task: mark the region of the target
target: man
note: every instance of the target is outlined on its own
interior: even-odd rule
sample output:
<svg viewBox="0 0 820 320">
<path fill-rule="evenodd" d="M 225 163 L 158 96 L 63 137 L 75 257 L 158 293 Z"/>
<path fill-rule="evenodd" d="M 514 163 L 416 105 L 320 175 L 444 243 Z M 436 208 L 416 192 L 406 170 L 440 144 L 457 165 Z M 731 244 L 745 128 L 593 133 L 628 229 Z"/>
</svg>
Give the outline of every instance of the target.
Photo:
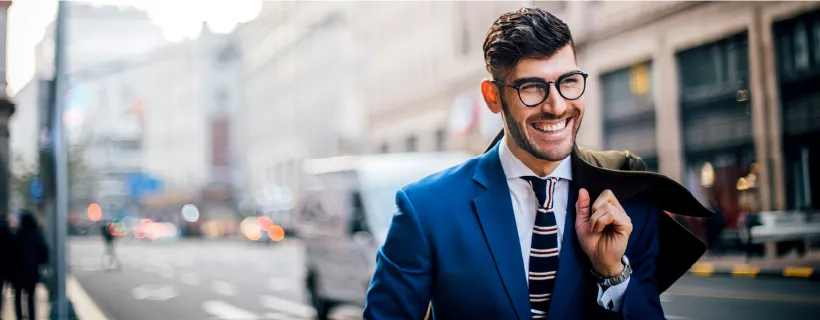
<svg viewBox="0 0 820 320">
<path fill-rule="evenodd" d="M 492 78 L 481 82 L 481 91 L 489 109 L 504 119 L 504 132 L 484 155 L 410 185 L 397 193 L 398 208 L 379 256 L 366 301 L 364 319 L 422 319 L 428 310 L 435 319 L 545 319 L 624 318 L 664 319 L 659 296 L 702 255 L 706 247 L 662 211 L 699 216 L 711 215 L 683 186 L 659 174 L 616 170 L 643 170 L 642 160 L 626 152 L 592 152 L 575 146 L 575 137 L 583 117 L 587 75 L 577 66 L 573 40 L 567 24 L 545 11 L 533 7 L 502 15 L 492 26 L 484 44 L 485 61 Z"/>
</svg>

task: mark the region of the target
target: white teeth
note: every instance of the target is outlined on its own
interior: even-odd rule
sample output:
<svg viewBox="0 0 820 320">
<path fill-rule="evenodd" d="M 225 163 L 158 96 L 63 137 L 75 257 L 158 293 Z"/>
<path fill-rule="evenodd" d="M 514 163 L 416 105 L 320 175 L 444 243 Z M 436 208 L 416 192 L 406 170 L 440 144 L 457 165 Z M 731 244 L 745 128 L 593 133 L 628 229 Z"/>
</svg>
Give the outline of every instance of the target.
<svg viewBox="0 0 820 320">
<path fill-rule="evenodd" d="M 560 122 L 555 124 L 543 126 L 534 126 L 537 128 L 541 131 L 548 132 L 560 131 L 560 130 L 564 129 L 566 125 L 566 121 L 562 121 Z"/>
</svg>

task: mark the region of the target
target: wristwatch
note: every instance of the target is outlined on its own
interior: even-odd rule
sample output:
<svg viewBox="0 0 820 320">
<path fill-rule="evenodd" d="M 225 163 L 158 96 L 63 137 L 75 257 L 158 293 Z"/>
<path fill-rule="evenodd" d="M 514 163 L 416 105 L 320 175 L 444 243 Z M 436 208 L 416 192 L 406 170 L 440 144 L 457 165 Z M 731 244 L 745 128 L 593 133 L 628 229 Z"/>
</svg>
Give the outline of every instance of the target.
<svg viewBox="0 0 820 320">
<path fill-rule="evenodd" d="M 608 288 L 625 282 L 630 276 L 632 272 L 631 266 L 627 257 L 623 256 L 621 260 L 624 266 L 624 270 L 620 274 L 613 277 L 605 277 L 598 274 L 593 270 L 591 271 L 597 283 L 603 288 Z"/>
</svg>

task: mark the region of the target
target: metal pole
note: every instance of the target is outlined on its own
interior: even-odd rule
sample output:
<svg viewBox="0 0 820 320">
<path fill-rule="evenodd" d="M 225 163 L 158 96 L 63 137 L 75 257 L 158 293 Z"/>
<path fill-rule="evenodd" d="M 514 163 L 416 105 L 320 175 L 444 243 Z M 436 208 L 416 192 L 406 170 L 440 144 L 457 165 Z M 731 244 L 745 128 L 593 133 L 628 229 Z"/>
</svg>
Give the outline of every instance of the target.
<svg viewBox="0 0 820 320">
<path fill-rule="evenodd" d="M 70 319 L 69 304 L 66 293 L 67 257 L 67 247 L 66 243 L 68 239 L 67 228 L 68 182 L 68 159 L 63 118 L 64 100 L 67 85 L 65 75 L 65 54 L 64 50 L 66 27 L 67 1 L 58 1 L 58 8 L 56 20 L 54 51 L 54 82 L 51 97 L 49 127 L 51 141 L 50 146 L 53 174 L 51 181 L 52 182 L 53 200 L 50 215 L 52 222 L 54 240 L 52 244 L 53 256 L 53 288 L 55 301 L 52 301 L 52 319 Z"/>
</svg>

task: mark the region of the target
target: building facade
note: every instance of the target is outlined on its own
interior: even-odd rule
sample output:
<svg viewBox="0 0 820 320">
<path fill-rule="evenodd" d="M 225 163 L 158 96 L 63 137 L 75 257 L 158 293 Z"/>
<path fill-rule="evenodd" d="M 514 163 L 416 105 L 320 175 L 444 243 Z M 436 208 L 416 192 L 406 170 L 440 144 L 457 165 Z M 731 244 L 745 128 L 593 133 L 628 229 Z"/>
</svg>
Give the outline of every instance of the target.
<svg viewBox="0 0 820 320">
<path fill-rule="evenodd" d="M 810 170 L 819 158 L 814 120 L 818 103 L 818 55 L 820 43 L 819 3 L 809 2 L 689 2 L 523 1 L 519 2 L 443 3 L 383 3 L 367 5 L 389 23 L 376 29 L 365 19 L 357 19 L 362 25 L 364 43 L 372 36 L 372 47 L 365 47 L 371 66 L 365 71 L 371 133 L 370 152 L 428 151 L 442 148 L 480 151 L 490 139 L 483 132 L 499 126 L 496 115 L 485 116 L 483 104 L 477 91 L 482 78 L 487 77 L 480 47 L 489 26 L 500 13 L 531 5 L 546 8 L 569 24 L 575 38 L 579 65 L 589 75 L 584 124 L 578 136 L 578 144 L 597 149 L 627 149 L 645 158 L 650 169 L 667 175 L 689 187 L 706 205 L 715 199 L 727 214 L 727 223 L 735 225 L 743 210 L 739 207 L 739 191 L 749 188 L 757 190 L 758 211 L 817 208 L 820 194 L 816 170 Z M 396 37 L 377 37 L 387 31 Z"/>
<path fill-rule="evenodd" d="M 748 187 L 747 182 L 758 189 L 759 210 L 805 209 L 811 202 L 811 174 L 803 171 L 814 158 L 802 154 L 810 153 L 811 126 L 795 127 L 796 121 L 816 99 L 806 88 L 811 86 L 811 71 L 818 68 L 811 58 L 820 42 L 815 34 L 817 4 L 800 2 L 648 3 L 616 3 L 593 2 L 584 4 L 593 8 L 585 34 L 579 41 L 579 63 L 596 81 L 587 94 L 587 116 L 583 142 L 597 148 L 636 150 L 639 155 L 657 162 L 657 170 L 685 184 L 706 204 L 715 198 L 727 214 L 728 224 L 734 225 L 741 213 L 738 191 Z M 785 95 L 782 89 L 793 83 L 802 83 L 804 89 Z M 622 125 L 612 113 L 623 113 L 634 120 Z M 804 139 L 794 139 L 789 136 L 801 135 Z M 607 17 L 621 17 L 616 22 Z"/>
<path fill-rule="evenodd" d="M 357 44 L 358 40 L 353 28 L 357 16 L 352 14 L 363 4 L 343 2 L 265 2 L 259 16 L 253 21 L 239 27 L 236 32 L 241 41 L 244 97 L 243 105 L 246 122 L 244 136 L 246 153 L 248 200 L 260 205 L 271 202 L 265 198 L 285 198 L 284 203 L 297 198 L 302 181 L 302 162 L 308 159 L 360 153 L 366 144 L 366 111 L 362 91 L 361 70 L 364 64 Z"/>
<path fill-rule="evenodd" d="M 233 198 L 245 175 L 241 171 L 241 103 L 238 43 L 232 34 L 213 34 L 203 25 L 203 31 L 198 38 L 171 44 L 165 41 L 160 27 L 153 23 L 146 13 L 132 8 L 71 4 L 68 15 L 67 70 L 66 122 L 70 145 L 83 152 L 83 163 L 89 170 L 88 196 L 81 199 L 73 209 L 81 211 L 91 202 L 100 203 L 107 218 L 141 213 L 145 207 L 178 208 L 187 203 L 210 203 L 200 208 L 203 216 L 235 214 Z M 53 51 L 53 36 L 48 34 L 37 47 L 39 77 L 49 78 L 52 72 L 50 62 Z"/>
</svg>

